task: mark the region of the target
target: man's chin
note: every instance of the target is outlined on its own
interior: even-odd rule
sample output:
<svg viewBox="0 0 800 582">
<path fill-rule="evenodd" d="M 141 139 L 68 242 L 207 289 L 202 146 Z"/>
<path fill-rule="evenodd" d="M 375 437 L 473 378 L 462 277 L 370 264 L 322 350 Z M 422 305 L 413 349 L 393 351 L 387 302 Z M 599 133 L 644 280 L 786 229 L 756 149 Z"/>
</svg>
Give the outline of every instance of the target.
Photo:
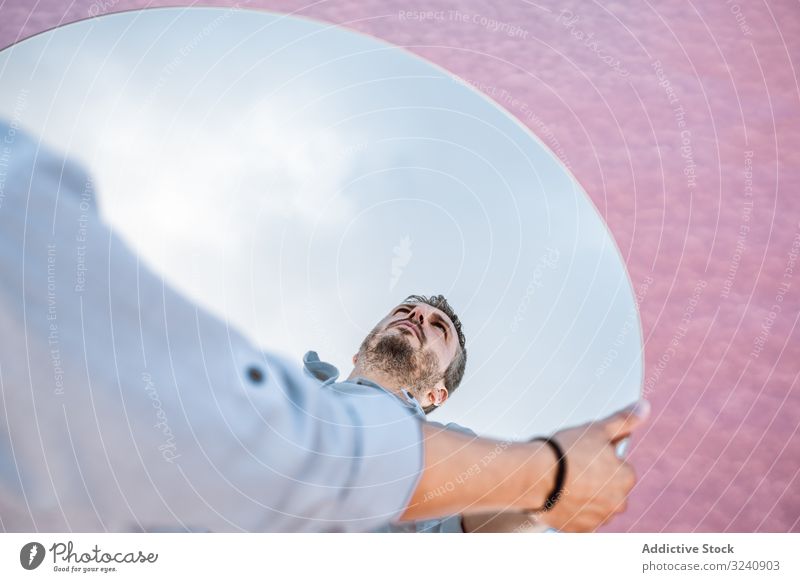
<svg viewBox="0 0 800 582">
<path fill-rule="evenodd" d="M 413 369 L 414 365 L 414 348 L 407 337 L 403 334 L 389 333 L 380 337 L 373 347 L 374 353 L 392 365 L 395 370 L 400 367 L 404 371 L 409 371 Z"/>
<path fill-rule="evenodd" d="M 413 348 L 409 338 L 402 331 L 398 332 L 391 332 L 391 331 L 379 339 L 375 346 L 379 350 L 387 352 L 401 352 L 399 353 L 413 352 Z"/>
</svg>

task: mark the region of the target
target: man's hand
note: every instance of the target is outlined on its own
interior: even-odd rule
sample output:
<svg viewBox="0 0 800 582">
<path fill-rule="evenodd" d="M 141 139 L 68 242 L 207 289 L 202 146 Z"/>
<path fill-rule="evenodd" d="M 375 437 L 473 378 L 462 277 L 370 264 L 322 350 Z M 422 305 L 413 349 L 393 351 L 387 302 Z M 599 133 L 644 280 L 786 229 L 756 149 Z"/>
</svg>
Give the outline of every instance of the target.
<svg viewBox="0 0 800 582">
<path fill-rule="evenodd" d="M 541 515 L 542 519 L 555 528 L 565 532 L 592 531 L 626 509 L 628 495 L 635 482 L 633 467 L 616 456 L 615 445 L 646 421 L 649 411 L 649 404 L 644 400 L 603 420 L 560 431 L 552 437 L 560 444 L 566 455 L 567 463 L 566 480 L 562 494 L 551 510 Z"/>
</svg>

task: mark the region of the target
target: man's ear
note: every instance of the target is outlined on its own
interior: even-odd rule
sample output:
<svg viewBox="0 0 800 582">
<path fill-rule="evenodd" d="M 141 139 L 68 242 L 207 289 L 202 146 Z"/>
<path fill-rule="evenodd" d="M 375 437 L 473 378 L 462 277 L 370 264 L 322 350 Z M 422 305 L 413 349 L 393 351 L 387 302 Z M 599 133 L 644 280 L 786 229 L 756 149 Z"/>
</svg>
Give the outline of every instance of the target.
<svg viewBox="0 0 800 582">
<path fill-rule="evenodd" d="M 355 366 L 358 358 L 358 353 L 357 353 L 353 355 L 352 360 L 353 365 Z"/>
<path fill-rule="evenodd" d="M 443 381 L 438 381 L 431 391 L 430 396 L 432 403 L 437 407 L 442 405 L 446 401 L 449 396 L 449 391 L 445 386 Z"/>
</svg>

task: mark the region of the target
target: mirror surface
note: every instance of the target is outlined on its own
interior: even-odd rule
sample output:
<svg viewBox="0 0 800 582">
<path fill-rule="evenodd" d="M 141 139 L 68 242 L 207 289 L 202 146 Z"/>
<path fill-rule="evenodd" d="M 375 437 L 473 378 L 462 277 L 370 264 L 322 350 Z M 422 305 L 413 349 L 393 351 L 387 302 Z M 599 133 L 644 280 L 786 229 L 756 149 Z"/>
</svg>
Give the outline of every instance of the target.
<svg viewBox="0 0 800 582">
<path fill-rule="evenodd" d="M 482 434 L 503 438 L 524 438 L 605 415 L 638 399 L 642 377 L 641 332 L 634 294 L 620 254 L 591 201 L 559 159 L 516 119 L 462 80 L 396 46 L 329 24 L 262 12 L 205 8 L 130 11 L 75 23 L 36 36 L 0 52 L 0 115 L 85 164 L 94 178 L 103 217 L 164 279 L 268 348 L 300 361 L 304 351 L 315 350 L 348 376 L 352 356 L 372 326 L 407 295 L 445 293 L 464 323 L 469 357 L 464 383 L 431 419 L 458 422 Z"/>
</svg>

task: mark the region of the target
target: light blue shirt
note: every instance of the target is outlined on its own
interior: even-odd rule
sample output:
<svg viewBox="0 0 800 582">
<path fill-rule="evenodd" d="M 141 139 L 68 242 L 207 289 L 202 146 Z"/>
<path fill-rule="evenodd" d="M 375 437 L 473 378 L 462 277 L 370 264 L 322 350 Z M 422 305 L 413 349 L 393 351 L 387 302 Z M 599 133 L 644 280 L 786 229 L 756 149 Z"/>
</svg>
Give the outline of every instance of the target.
<svg viewBox="0 0 800 582">
<path fill-rule="evenodd" d="M 327 362 L 321 361 L 317 353 L 309 350 L 303 357 L 304 371 L 308 376 L 319 381 L 323 387 L 339 390 L 350 384 L 370 385 L 379 389 L 386 390 L 380 385 L 367 379 L 359 377 L 341 382 L 337 382 L 340 372 L 335 366 Z M 382 532 L 413 533 L 464 533 L 460 514 L 437 519 L 427 520 L 413 522 L 391 523 L 376 530 Z M 425 415 L 424 411 L 416 399 L 406 390 L 402 390 L 402 397 L 394 395 L 399 401 L 416 415 L 420 420 L 425 421 Z M 430 424 L 457 431 L 474 436 L 478 436 L 472 430 L 454 423 L 443 424 L 430 421 Z"/>
<path fill-rule="evenodd" d="M 98 216 L 94 184 L 79 166 L 36 142 L 20 130 L 0 121 L 0 394 L 4 408 L 0 420 L 0 529 L 11 531 L 372 531 L 402 514 L 420 478 L 424 460 L 419 417 L 390 394 L 368 383 L 340 383 L 335 390 L 322 390 L 297 365 L 254 346 L 245 337 L 168 286 Z"/>
</svg>

